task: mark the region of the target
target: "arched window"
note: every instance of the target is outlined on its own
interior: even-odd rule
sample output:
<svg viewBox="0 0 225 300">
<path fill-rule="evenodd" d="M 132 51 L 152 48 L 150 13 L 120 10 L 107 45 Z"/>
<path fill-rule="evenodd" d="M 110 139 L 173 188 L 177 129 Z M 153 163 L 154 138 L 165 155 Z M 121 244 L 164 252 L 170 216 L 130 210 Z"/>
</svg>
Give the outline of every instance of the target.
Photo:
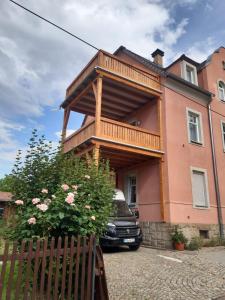
<svg viewBox="0 0 225 300">
<path fill-rule="evenodd" d="M 225 101 L 225 83 L 223 81 L 219 81 L 218 84 L 218 88 L 219 98 L 221 101 Z"/>
</svg>

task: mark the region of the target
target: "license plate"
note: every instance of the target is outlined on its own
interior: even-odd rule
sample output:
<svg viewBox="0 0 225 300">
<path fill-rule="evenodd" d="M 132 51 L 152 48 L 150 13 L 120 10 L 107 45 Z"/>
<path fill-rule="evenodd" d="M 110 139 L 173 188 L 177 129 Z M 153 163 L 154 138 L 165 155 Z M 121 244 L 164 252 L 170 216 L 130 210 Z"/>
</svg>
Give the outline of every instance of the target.
<svg viewBox="0 0 225 300">
<path fill-rule="evenodd" d="M 124 239 L 123 242 L 126 243 L 130 243 L 135 242 L 135 239 L 133 238 L 129 238 L 131 239 Z"/>
</svg>

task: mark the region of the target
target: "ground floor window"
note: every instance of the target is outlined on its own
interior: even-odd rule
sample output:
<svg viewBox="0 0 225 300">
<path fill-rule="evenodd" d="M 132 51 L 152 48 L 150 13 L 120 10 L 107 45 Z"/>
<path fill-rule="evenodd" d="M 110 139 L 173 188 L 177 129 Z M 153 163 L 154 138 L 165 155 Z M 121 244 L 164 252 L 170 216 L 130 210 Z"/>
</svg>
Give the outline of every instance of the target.
<svg viewBox="0 0 225 300">
<path fill-rule="evenodd" d="M 198 169 L 193 169 L 193 167 L 191 171 L 192 173 L 192 184 L 193 202 L 193 206 L 197 208 L 208 208 L 209 206 L 208 187 L 207 181 L 207 177 L 206 170 Z"/>
<path fill-rule="evenodd" d="M 128 182 L 127 180 L 128 184 L 127 189 L 128 193 L 127 194 L 128 198 L 127 201 L 128 199 L 128 204 L 132 206 L 135 206 L 137 201 L 136 190 L 137 190 L 136 187 L 136 176 L 128 176 Z"/>
<path fill-rule="evenodd" d="M 222 121 L 221 124 L 222 136 L 223 146 L 224 152 L 225 150 L 225 122 Z"/>
</svg>

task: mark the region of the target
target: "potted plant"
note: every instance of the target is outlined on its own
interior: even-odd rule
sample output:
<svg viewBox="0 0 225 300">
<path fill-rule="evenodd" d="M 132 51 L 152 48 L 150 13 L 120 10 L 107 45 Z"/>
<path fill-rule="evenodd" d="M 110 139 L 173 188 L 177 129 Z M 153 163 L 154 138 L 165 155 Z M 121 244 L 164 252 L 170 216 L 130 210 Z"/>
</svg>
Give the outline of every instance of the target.
<svg viewBox="0 0 225 300">
<path fill-rule="evenodd" d="M 172 235 L 171 238 L 174 244 L 175 249 L 179 251 L 183 251 L 184 249 L 184 247 L 187 242 L 187 238 L 186 238 L 181 230 L 179 230 L 178 226 L 176 226 Z"/>
</svg>

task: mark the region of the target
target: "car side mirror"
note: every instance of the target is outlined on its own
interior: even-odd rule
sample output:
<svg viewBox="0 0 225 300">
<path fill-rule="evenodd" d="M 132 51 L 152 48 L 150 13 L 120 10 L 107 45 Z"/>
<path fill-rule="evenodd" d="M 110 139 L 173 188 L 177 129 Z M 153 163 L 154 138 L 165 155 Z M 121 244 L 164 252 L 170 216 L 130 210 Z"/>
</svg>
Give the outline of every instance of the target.
<svg viewBox="0 0 225 300">
<path fill-rule="evenodd" d="M 137 210 L 136 209 L 133 213 L 136 217 L 138 220 L 139 216 L 139 211 Z"/>
</svg>

